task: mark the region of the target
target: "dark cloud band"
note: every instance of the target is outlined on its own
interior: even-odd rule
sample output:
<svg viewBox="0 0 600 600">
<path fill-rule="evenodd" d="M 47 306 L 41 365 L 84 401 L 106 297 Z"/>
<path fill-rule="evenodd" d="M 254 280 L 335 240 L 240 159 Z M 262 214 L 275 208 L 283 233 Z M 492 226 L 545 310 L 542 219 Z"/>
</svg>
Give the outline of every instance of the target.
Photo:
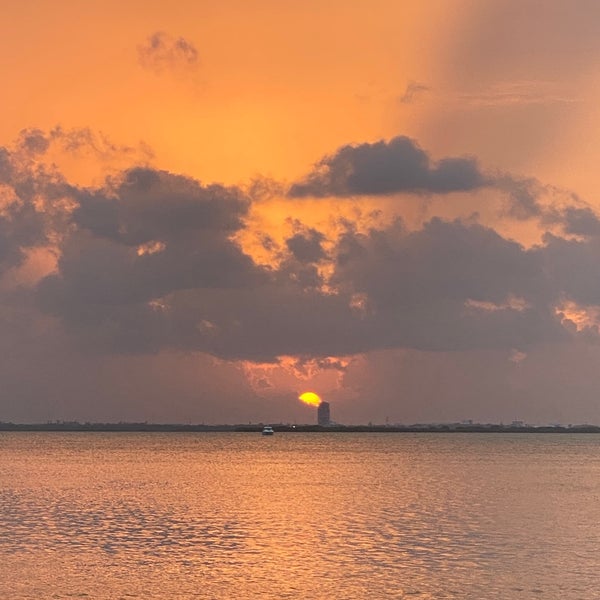
<svg viewBox="0 0 600 600">
<path fill-rule="evenodd" d="M 312 197 L 366 195 L 385 195 L 399 193 L 433 193 L 440 194 L 461 191 L 470 191 L 485 186 L 488 182 L 473 158 L 446 158 L 433 164 L 428 155 L 410 138 L 399 136 L 387 142 L 382 141 L 357 145 L 347 145 L 340 148 L 332 155 L 322 159 L 305 179 L 292 185 L 289 192 L 290 197 Z"/>
</svg>

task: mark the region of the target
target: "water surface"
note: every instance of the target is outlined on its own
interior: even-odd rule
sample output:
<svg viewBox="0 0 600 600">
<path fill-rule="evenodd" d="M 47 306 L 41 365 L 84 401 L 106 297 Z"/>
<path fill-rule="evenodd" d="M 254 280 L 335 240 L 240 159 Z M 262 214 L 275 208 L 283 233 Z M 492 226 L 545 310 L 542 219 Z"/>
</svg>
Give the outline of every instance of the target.
<svg viewBox="0 0 600 600">
<path fill-rule="evenodd" d="M 523 598 L 586 599 L 597 597 L 600 548 L 600 435 L 529 434 L 289 433 L 266 437 L 250 433 L 1 433 L 0 446 L 0 597 L 8 599 L 75 598 L 182 598 L 242 599 L 259 598 L 344 599 L 378 598 L 459 599 Z"/>
</svg>

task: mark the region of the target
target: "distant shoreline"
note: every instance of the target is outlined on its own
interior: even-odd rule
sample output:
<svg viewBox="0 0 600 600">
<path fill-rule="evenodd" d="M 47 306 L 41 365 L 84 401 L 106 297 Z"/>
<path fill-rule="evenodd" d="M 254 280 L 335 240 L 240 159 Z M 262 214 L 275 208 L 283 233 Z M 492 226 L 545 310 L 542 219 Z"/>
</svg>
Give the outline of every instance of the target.
<svg viewBox="0 0 600 600">
<path fill-rule="evenodd" d="M 546 426 L 488 424 L 422 424 L 402 426 L 374 425 L 334 425 L 330 426 L 308 425 L 271 424 L 276 432 L 329 433 L 360 433 L 364 432 L 383 433 L 600 433 L 600 425 Z M 0 422 L 0 431 L 7 432 L 139 432 L 178 433 L 203 432 L 224 432 L 257 433 L 262 431 L 263 423 L 240 425 L 167 424 L 147 423 L 86 423 L 57 421 L 46 423 L 22 423 Z"/>
</svg>

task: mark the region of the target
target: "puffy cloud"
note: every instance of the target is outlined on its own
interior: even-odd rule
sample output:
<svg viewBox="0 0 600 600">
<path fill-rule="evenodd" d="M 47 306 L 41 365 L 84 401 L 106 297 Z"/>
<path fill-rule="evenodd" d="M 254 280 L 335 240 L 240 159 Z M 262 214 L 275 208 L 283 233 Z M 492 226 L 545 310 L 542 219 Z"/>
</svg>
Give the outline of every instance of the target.
<svg viewBox="0 0 600 600">
<path fill-rule="evenodd" d="M 550 302 L 555 291 L 543 276 L 543 258 L 483 227 L 434 219 L 419 231 L 409 232 L 397 226 L 360 235 L 349 231 L 339 242 L 337 253 L 345 258 L 338 262 L 331 282 L 336 290 L 335 294 L 322 290 L 323 278 L 314 270 L 305 271 L 296 263 L 283 263 L 278 270 L 264 271 L 228 241 L 216 245 L 214 237 L 205 247 L 202 235 L 176 245 L 173 257 L 168 248 L 140 255 L 135 248 L 119 241 L 82 232 L 70 238 L 59 261 L 59 272 L 41 282 L 38 292 L 42 307 L 58 316 L 87 347 L 115 352 L 152 352 L 167 348 L 206 352 L 222 358 L 268 361 L 280 356 L 345 356 L 377 349 L 403 347 L 442 351 L 485 347 L 512 348 L 567 336 Z"/>
<path fill-rule="evenodd" d="M 13 205 L 4 210 L 0 217 L 0 274 L 10 268 L 20 265 L 26 257 L 26 248 L 42 244 L 45 238 L 44 220 L 35 207 L 28 203 L 19 205 Z"/>
<path fill-rule="evenodd" d="M 582 207 L 570 206 L 564 209 L 562 216 L 562 220 L 564 227 L 565 233 L 584 236 L 596 236 L 600 235 L 600 220 L 597 214 L 589 207 Z"/>
<path fill-rule="evenodd" d="M 577 334 L 562 307 L 566 301 L 585 308 L 600 303 L 597 266 L 600 262 L 596 214 L 586 206 L 571 203 L 553 211 L 543 206 L 533 212 L 541 222 L 559 223 L 567 234 L 581 236 L 575 240 L 548 234 L 540 245 L 528 249 L 479 223 L 432 218 L 416 229 L 408 229 L 401 220 L 360 231 L 348 222 L 339 237 L 327 237 L 324 232 L 295 221 L 277 265 L 259 266 L 235 240 L 248 227 L 251 199 L 237 188 L 203 184 L 191 178 L 150 168 L 131 168 L 97 188 L 78 188 L 42 171 L 16 164 L 9 151 L 4 151 L 7 179 L 13 197 L 0 216 L 0 263 L 6 269 L 19 264 L 26 249 L 45 244 L 49 227 L 58 258 L 55 271 L 44 276 L 35 287 L 36 306 L 62 324 L 83 351 L 113 353 L 155 353 L 170 349 L 205 353 L 229 360 L 274 361 L 279 356 L 312 357 L 339 357 L 392 348 L 450 351 L 486 348 L 525 350 L 533 344 L 567 339 Z M 421 178 L 452 180 L 453 158 L 431 166 L 426 155 L 405 137 L 377 148 L 376 152 L 408 154 L 421 166 Z M 363 186 L 387 169 L 370 155 L 372 146 L 367 144 L 366 156 L 358 172 Z M 33 130 L 22 134 L 22 145 L 37 147 L 44 134 Z M 592 317 L 586 333 L 597 337 Z M 528 180 L 522 186 L 537 193 Z"/>
<path fill-rule="evenodd" d="M 0 274 L 11 268 L 18 266 L 24 261 L 27 255 L 27 249 L 43 245 L 47 242 L 48 226 L 52 214 L 46 214 L 43 209 L 43 198 L 56 198 L 62 196 L 66 189 L 65 183 L 50 175 L 42 169 L 34 172 L 23 170 L 20 159 L 15 153 L 0 147 Z"/>
<path fill-rule="evenodd" d="M 326 254 L 321 244 L 325 240 L 325 236 L 320 232 L 314 229 L 309 229 L 308 231 L 296 233 L 291 237 L 286 240 L 286 245 L 295 258 L 301 262 L 317 262 L 325 258 Z"/>
<path fill-rule="evenodd" d="M 382 141 L 357 145 L 347 145 L 340 148 L 333 155 L 323 158 L 305 179 L 292 185 L 289 192 L 290 197 L 316 196 L 384 195 L 404 192 L 417 193 L 445 193 L 474 190 L 485 186 L 488 182 L 480 170 L 475 159 L 470 157 L 460 158 L 445 158 L 433 164 L 427 153 L 408 137 L 398 136 L 388 142 Z"/>
<path fill-rule="evenodd" d="M 339 248 L 340 258 L 333 281 L 359 300 L 364 308 L 362 318 L 370 323 L 373 331 L 373 347 L 408 347 L 432 350 L 453 350 L 480 347 L 516 347 L 546 339 L 562 338 L 563 333 L 557 320 L 546 304 L 552 292 L 544 277 L 539 258 L 518 244 L 503 238 L 491 229 L 475 224 L 465 224 L 459 221 L 448 222 L 435 218 L 416 231 L 406 231 L 398 224 L 386 230 L 373 230 L 367 235 L 348 234 L 342 238 Z M 522 302 L 509 302 L 509 298 L 520 298 Z"/>
<path fill-rule="evenodd" d="M 547 235 L 542 245 L 528 249 L 481 224 L 433 218 L 417 229 L 407 229 L 400 220 L 360 233 L 350 223 L 338 239 L 327 239 L 321 231 L 295 223 L 295 233 L 286 240 L 289 257 L 268 268 L 257 265 L 233 239 L 245 228 L 250 201 L 239 189 L 203 185 L 190 178 L 145 168 L 131 170 L 97 190 L 71 188 L 72 198 L 77 204 L 70 214 L 71 225 L 61 244 L 56 272 L 45 277 L 36 288 L 38 306 L 58 318 L 81 346 L 89 351 L 144 353 L 173 349 L 204 352 L 227 360 L 274 361 L 278 356 L 317 357 L 348 356 L 392 347 L 440 351 L 470 350 L 480 348 L 523 349 L 537 343 L 567 339 L 573 334 L 558 307 L 566 299 L 585 305 L 600 303 L 597 270 L 600 247 L 593 239 L 573 240 Z M 558 216 L 593 223 L 594 213 L 568 207 Z"/>
<path fill-rule="evenodd" d="M 186 378 L 195 382 L 209 372 L 222 372 L 224 380 L 244 377 L 234 364 L 281 370 L 282 356 L 294 364 L 337 373 L 334 385 L 352 397 L 362 394 L 357 379 L 368 381 L 369 373 L 391 382 L 395 356 L 427 357 L 427 365 L 467 364 L 472 356 L 494 358 L 480 363 L 491 372 L 472 386 L 455 379 L 455 395 L 468 388 L 472 404 L 488 381 L 498 381 L 513 369 L 526 369 L 541 347 L 596 346 L 600 340 L 600 240 L 597 214 L 573 195 L 564 195 L 554 204 L 544 196 L 549 190 L 534 180 L 502 179 L 510 200 L 533 224 L 552 227 L 539 244 L 527 248 L 474 219 L 432 217 L 411 226 L 401 220 L 369 220 L 358 225 L 349 219 L 339 219 L 331 229 L 306 225 L 296 218 L 285 221 L 291 232 L 280 247 L 272 240 L 275 262 L 264 267 L 239 245 L 253 223 L 251 197 L 238 188 L 203 184 L 192 178 L 146 167 L 131 168 L 107 179 L 102 186 L 83 189 L 37 163 L 49 134 L 31 130 L 22 133 L 17 147 L 0 151 L 1 198 L 0 225 L 0 273 L 18 270 L 35 248 L 57 256 L 50 269 L 24 284 L 6 285 L 7 277 L 0 279 L 0 329 L 7 338 L 1 344 L 36 364 L 45 364 L 44 352 L 55 354 L 66 383 L 56 383 L 50 368 L 41 368 L 29 392 L 18 389 L 23 373 L 17 364 L 3 368 L 12 395 L 30 403 L 46 380 L 52 388 L 54 408 L 64 394 L 82 395 L 88 384 L 82 377 L 65 377 L 65 367 L 71 360 L 95 372 L 94 386 L 101 378 L 105 364 L 115 393 L 124 399 L 128 388 L 121 364 L 143 371 L 144 365 L 177 364 L 186 356 Z M 253 390 L 287 402 L 279 384 L 263 377 Z M 385 416 L 396 400 L 383 394 L 380 408 L 375 400 L 368 405 Z M 236 414 L 250 415 L 260 404 L 253 395 L 254 409 L 241 407 L 232 395 L 230 406 Z M 141 403 L 128 405 L 121 414 L 111 401 L 103 400 L 113 413 L 129 417 Z M 426 163 L 424 172 L 443 174 L 451 163 Z M 193 376 L 189 359 L 196 356 L 204 375 Z M 353 407 L 347 415 L 369 415 L 368 408 Z M 300 378 L 298 368 L 284 388 L 289 391 Z M 234 394 L 255 394 L 240 381 Z M 416 368 L 411 387 L 418 388 L 423 371 Z M 27 350 L 24 334 L 29 341 L 39 339 L 34 353 Z M 503 401 L 499 391 L 487 414 Z M 187 383 L 184 395 L 189 401 L 192 384 Z M 377 362 L 389 366 L 378 375 Z M 215 419 L 219 411 L 213 406 L 208 413 Z M 373 178 L 382 166 L 375 163 Z M 269 230 L 261 234 L 268 243 Z M 478 191 L 484 199 L 488 188 Z"/>
<path fill-rule="evenodd" d="M 79 204 L 72 212 L 72 224 L 76 226 L 63 241 L 57 272 L 49 275 L 40 282 L 37 292 L 39 305 L 45 310 L 61 318 L 71 332 L 83 339 L 85 344 L 105 350 L 129 352 L 152 352 L 164 347 L 188 347 L 190 342 L 176 339 L 177 317 L 173 318 L 170 308 L 173 296 L 185 290 L 204 290 L 215 288 L 227 291 L 253 285 L 267 278 L 267 272 L 256 265 L 230 238 L 241 227 L 248 208 L 248 201 L 239 191 L 218 186 L 201 186 L 196 180 L 148 169 L 135 169 L 126 172 L 116 185 L 95 191 L 77 190 L 73 196 Z M 203 321 L 202 313 L 197 313 L 197 322 Z M 195 321 L 187 324 L 194 330 Z"/>
<path fill-rule="evenodd" d="M 543 246 L 537 248 L 533 251 L 539 256 L 542 270 L 548 278 L 557 296 L 570 299 L 582 305 L 600 305 L 600 240 L 596 237 L 584 240 L 567 239 L 551 234 L 546 234 Z"/>
<path fill-rule="evenodd" d="M 114 189 L 104 189 L 94 192 L 82 191 L 79 195 L 79 205 L 74 212 L 75 223 L 99 236 L 116 240 L 128 245 L 138 245 L 154 240 L 172 240 L 191 231 L 218 231 L 225 235 L 240 229 L 249 207 L 249 200 L 238 190 L 217 185 L 205 186 L 190 178 L 148 168 L 135 168 L 125 172 L 120 180 L 115 183 Z"/>
</svg>

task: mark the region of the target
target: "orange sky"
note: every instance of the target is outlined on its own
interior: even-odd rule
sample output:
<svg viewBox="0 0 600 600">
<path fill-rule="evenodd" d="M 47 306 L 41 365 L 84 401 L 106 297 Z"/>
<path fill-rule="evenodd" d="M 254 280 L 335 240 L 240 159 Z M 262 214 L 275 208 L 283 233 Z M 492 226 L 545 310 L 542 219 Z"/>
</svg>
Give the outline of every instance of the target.
<svg viewBox="0 0 600 600">
<path fill-rule="evenodd" d="M 322 155 L 344 143 L 392 137 L 400 132 L 415 137 L 434 155 L 475 154 L 489 167 L 523 171 L 590 196 L 595 182 L 589 168 L 595 160 L 593 143 L 599 124 L 595 62 L 579 23 L 565 22 L 559 10 L 540 15 L 538 27 L 526 28 L 533 15 L 514 2 L 495 5 L 464 1 L 414 3 L 382 2 L 225 2 L 219 3 L 177 2 L 167 11 L 163 2 L 114 2 L 90 3 L 39 0 L 32 5 L 13 2 L 3 7 L 0 46 L 3 85 L 1 139 L 12 140 L 22 127 L 91 127 L 117 142 L 134 145 L 141 141 L 151 145 L 160 166 L 207 180 L 240 183 L 259 173 L 281 180 L 297 177 Z M 196 46 L 200 60 L 194 67 L 152 72 L 139 66 L 137 48 L 155 30 L 184 38 Z M 411 102 L 399 101 L 412 81 L 429 89 L 416 92 Z M 553 43 L 559 53 L 578 52 L 577 61 L 558 61 L 549 48 Z M 514 19 L 521 17 L 525 23 L 515 29 Z"/>
<path fill-rule="evenodd" d="M 300 175 L 318 157 L 345 142 L 389 137 L 398 131 L 399 120 L 405 132 L 414 118 L 398 100 L 411 80 L 428 81 L 442 26 L 455 18 L 448 3 L 415 4 L 382 2 L 360 3 L 336 2 L 325 3 L 235 2 L 212 3 L 178 2 L 168 11 L 162 2 L 35 2 L 36 10 L 16 2 L 9 5 L 0 28 L 3 81 L 3 120 L 0 137 L 12 140 L 24 125 L 49 128 L 61 123 L 64 128 L 85 126 L 100 130 L 118 142 L 134 144 L 142 140 L 153 148 L 161 166 L 207 179 L 237 184 L 259 173 L 281 179 Z M 197 65 L 158 72 L 141 69 L 136 48 L 155 30 L 183 37 L 197 47 L 199 56 Z"/>
<path fill-rule="evenodd" d="M 216 182 L 249 190 L 253 203 L 245 217 L 248 227 L 235 232 L 236 238 L 258 263 L 277 265 L 285 259 L 285 239 L 312 226 L 329 235 L 323 246 L 330 248 L 350 221 L 358 234 L 373 226 L 385 228 L 401 216 L 407 228 L 417 230 L 433 217 L 479 222 L 529 248 L 559 226 L 546 220 L 506 219 L 498 215 L 506 189 L 460 190 L 445 195 L 432 193 L 290 199 L 285 188 L 306 175 L 318 161 L 346 144 L 364 144 L 408 135 L 435 161 L 447 157 L 474 157 L 483 173 L 535 180 L 552 203 L 568 202 L 600 208 L 596 195 L 600 177 L 596 164 L 600 123 L 599 38 L 595 27 L 600 11 L 596 2 L 438 0 L 423 2 L 372 1 L 284 2 L 274 0 L 209 2 L 144 0 L 91 2 L 38 0 L 4 3 L 0 32 L 0 72 L 2 76 L 0 146 L 12 147 L 23 129 L 38 128 L 47 133 L 60 126 L 62 132 L 89 130 L 89 140 L 74 152 L 65 149 L 67 135 L 57 134 L 43 161 L 55 163 L 72 184 L 101 186 L 105 177 L 125 167 L 141 164 L 198 179 L 204 184 Z M 321 392 L 339 393 L 341 373 L 283 356 L 279 367 L 240 361 L 234 367 L 255 393 L 322 387 Z M 28 250 L 29 260 L 5 274 L 2 285 L 13 291 L 21 283 L 30 286 L 55 268 L 62 250 L 38 248 Z M 575 322 L 583 323 L 596 309 L 579 307 L 565 300 Z M 364 357 L 341 357 L 361 372 Z M 260 246 L 267 233 L 278 244 L 273 251 Z M 359 398 L 360 384 L 344 390 L 346 397 Z M 153 34 L 164 46 L 153 52 L 149 46 Z M 262 194 L 251 182 L 262 179 Z M 184 367 L 191 386 L 198 383 Z"/>
</svg>

